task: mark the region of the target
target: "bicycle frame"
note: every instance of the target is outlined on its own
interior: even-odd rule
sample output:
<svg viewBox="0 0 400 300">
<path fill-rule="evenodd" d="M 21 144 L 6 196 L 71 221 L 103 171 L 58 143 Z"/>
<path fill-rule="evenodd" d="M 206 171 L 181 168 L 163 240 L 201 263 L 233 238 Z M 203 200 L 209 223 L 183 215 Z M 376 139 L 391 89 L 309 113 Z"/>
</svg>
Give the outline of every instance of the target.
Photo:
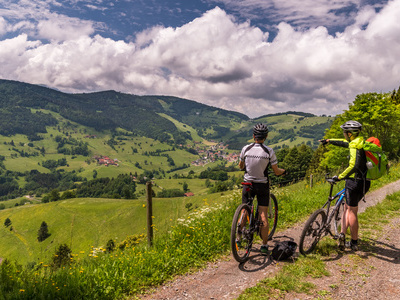
<svg viewBox="0 0 400 300">
<path fill-rule="evenodd" d="M 252 187 L 251 183 L 242 183 L 242 185 L 246 186 L 246 191 L 248 194 L 248 203 L 247 203 L 251 209 L 251 216 L 249 216 L 250 228 L 251 234 L 252 234 L 257 231 L 259 231 L 259 225 L 260 225 L 258 208 L 258 204 L 254 204 L 254 198 L 251 194 Z M 255 211 L 254 209 L 255 207 Z"/>
<path fill-rule="evenodd" d="M 326 228 L 329 228 L 329 226 L 334 216 L 335 211 L 339 209 L 340 205 L 342 205 L 343 201 L 345 197 L 345 188 L 344 188 L 333 196 L 332 195 L 333 191 L 333 187 L 335 183 L 335 181 L 329 179 L 325 179 L 331 184 L 330 191 L 330 193 L 328 199 L 322 208 L 326 208 L 326 214 L 328 218 L 326 222 Z M 330 211 L 331 203 L 336 199 L 337 199 L 335 204 L 330 214 Z M 335 234 L 332 233 L 330 229 L 328 229 L 328 231 L 331 236 L 336 237 Z"/>
</svg>

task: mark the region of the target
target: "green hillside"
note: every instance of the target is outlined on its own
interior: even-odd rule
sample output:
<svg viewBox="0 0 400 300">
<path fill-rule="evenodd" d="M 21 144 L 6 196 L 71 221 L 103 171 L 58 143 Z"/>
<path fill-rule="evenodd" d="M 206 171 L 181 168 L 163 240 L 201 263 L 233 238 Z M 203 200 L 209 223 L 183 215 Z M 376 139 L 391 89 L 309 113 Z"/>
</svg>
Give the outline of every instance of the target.
<svg viewBox="0 0 400 300">
<path fill-rule="evenodd" d="M 119 243 L 123 241 L 127 236 L 146 234 L 146 200 L 123 200 L 113 199 L 79 198 L 41 204 L 29 204 L 8 209 L 0 210 L 0 257 L 6 257 L 24 264 L 31 262 L 49 262 L 59 244 L 68 244 L 75 255 L 84 252 L 88 254 L 92 247 L 105 247 L 108 240 L 112 239 Z M 218 202 L 221 196 L 219 193 L 214 195 L 161 199 L 153 198 L 153 223 L 155 227 L 154 235 L 167 231 L 180 218 L 196 207 L 200 207 Z M 50 235 L 47 239 L 42 242 L 37 241 L 39 227 L 43 221 L 47 223 Z M 8 217 L 11 221 L 12 230 L 3 225 Z"/>
<path fill-rule="evenodd" d="M 110 91 L 82 94 L 66 94 L 43 87 L 14 81 L 0 80 L 0 134 L 7 136 L 15 134 L 24 134 L 33 139 L 39 134 L 46 132 L 46 126 L 59 124 L 48 112 L 54 112 L 66 119 L 97 131 L 109 131 L 115 133 L 119 128 L 138 136 L 144 136 L 164 142 L 179 144 L 203 139 L 221 141 L 231 145 L 231 149 L 239 149 L 241 144 L 251 137 L 251 129 L 255 122 L 265 122 L 271 125 L 271 135 L 277 136 L 279 130 L 287 129 L 279 133 L 280 137 L 275 139 L 272 144 L 279 146 L 288 145 L 298 145 L 305 141 L 314 144 L 318 137 L 314 137 L 313 133 L 322 133 L 331 123 L 333 118 L 325 117 L 317 117 L 311 114 L 291 112 L 265 116 L 252 120 L 240 113 L 221 109 L 209 106 L 190 100 L 166 96 L 138 96 Z M 303 138 L 297 141 L 298 136 Z M 294 131 L 289 131 L 295 126 Z"/>
<path fill-rule="evenodd" d="M 166 96 L 138 96 L 111 91 L 83 94 L 66 94 L 43 87 L 14 81 L 0 80 L 0 134 L 7 135 L 18 133 L 24 133 L 30 135 L 44 131 L 44 126 L 54 124 L 54 119 L 50 118 L 46 121 L 43 115 L 31 113 L 26 109 L 44 109 L 58 113 L 66 119 L 100 131 L 105 130 L 115 131 L 118 127 L 140 136 L 145 136 L 167 142 L 182 143 L 193 138 L 187 132 L 178 130 L 173 122 L 159 115 L 163 113 L 200 131 L 209 130 L 217 132 L 221 127 L 228 131 L 232 123 L 238 123 L 250 119 L 242 114 L 212 107 L 189 100 Z M 41 128 L 35 128 L 38 119 L 42 119 L 47 124 L 40 124 Z M 14 116 L 13 122 L 9 122 L 10 116 Z"/>
<path fill-rule="evenodd" d="M 330 127 L 335 117 L 321 116 L 317 116 L 310 114 L 295 112 L 287 112 L 276 114 L 263 116 L 255 119 L 250 122 L 244 122 L 245 125 L 239 130 L 231 132 L 227 137 L 232 149 L 240 149 L 243 144 L 251 140 L 252 128 L 255 123 L 263 123 L 268 124 L 269 130 L 270 132 L 266 143 L 275 149 L 279 149 L 283 147 L 292 147 L 302 144 L 306 144 L 313 148 L 317 148 L 319 139 L 324 136 L 325 131 Z"/>
</svg>

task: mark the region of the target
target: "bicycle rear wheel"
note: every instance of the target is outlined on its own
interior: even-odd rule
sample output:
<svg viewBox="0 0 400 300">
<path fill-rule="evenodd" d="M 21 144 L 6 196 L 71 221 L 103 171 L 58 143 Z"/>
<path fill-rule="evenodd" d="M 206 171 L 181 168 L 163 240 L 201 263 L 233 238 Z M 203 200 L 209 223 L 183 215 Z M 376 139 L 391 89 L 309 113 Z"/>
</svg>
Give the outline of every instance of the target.
<svg viewBox="0 0 400 300">
<path fill-rule="evenodd" d="M 325 211 L 322 209 L 318 209 L 320 210 L 315 211 L 307 221 L 304 227 L 300 237 L 299 248 L 300 253 L 304 255 L 311 253 L 315 248 L 321 237 L 323 233 L 322 230 L 326 222 L 327 218 Z"/>
<path fill-rule="evenodd" d="M 233 256 L 239 263 L 245 262 L 249 257 L 253 239 L 254 234 L 251 230 L 250 225 L 250 219 L 252 218 L 250 206 L 246 204 L 241 204 L 236 210 L 233 218 L 231 230 L 231 248 Z"/>
<path fill-rule="evenodd" d="M 277 226 L 278 216 L 278 205 L 276 197 L 272 194 L 270 194 L 270 199 L 269 204 L 268 215 L 269 231 L 268 240 L 271 240 L 275 232 Z"/>
</svg>

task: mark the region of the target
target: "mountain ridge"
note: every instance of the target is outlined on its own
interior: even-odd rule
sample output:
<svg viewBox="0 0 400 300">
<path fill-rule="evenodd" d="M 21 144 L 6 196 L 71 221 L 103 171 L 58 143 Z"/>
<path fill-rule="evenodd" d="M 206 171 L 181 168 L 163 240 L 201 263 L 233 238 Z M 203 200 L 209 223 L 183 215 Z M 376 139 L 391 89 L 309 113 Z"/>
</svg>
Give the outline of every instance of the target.
<svg viewBox="0 0 400 300">
<path fill-rule="evenodd" d="M 201 131 L 205 129 L 212 131 L 214 126 L 218 126 L 219 123 L 229 124 L 232 119 L 241 122 L 249 119 L 246 115 L 206 105 L 190 100 L 169 96 L 140 96 L 123 93 L 111 90 L 91 93 L 69 94 L 39 86 L 16 81 L 0 80 L 0 109 L 9 109 L 16 106 L 28 108 L 41 108 L 60 113 L 63 117 L 98 130 L 114 130 L 119 127 L 139 135 L 147 136 L 164 142 L 168 141 L 164 132 L 170 132 L 174 142 L 178 143 L 191 137 L 177 130 L 172 122 L 158 115 L 158 113 L 164 113 Z M 165 102 L 166 106 L 161 105 L 160 101 Z M 214 121 L 217 114 L 218 121 Z"/>
<path fill-rule="evenodd" d="M 44 128 L 38 129 L 38 124 L 41 119 L 47 122 L 44 126 L 51 125 L 56 122 L 54 118 L 39 111 L 34 112 L 26 110 L 38 109 L 47 110 L 60 114 L 63 118 L 94 129 L 100 131 L 108 130 L 112 132 L 122 129 L 136 136 L 144 136 L 171 144 L 184 144 L 188 141 L 193 142 L 192 132 L 196 130 L 196 135 L 206 140 L 222 141 L 230 145 L 230 149 L 237 149 L 251 137 L 251 130 L 255 122 L 266 122 L 272 131 L 278 131 L 280 124 L 289 124 L 282 127 L 296 127 L 300 120 L 311 118 L 317 120 L 315 124 L 306 124 L 321 136 L 323 129 L 329 127 L 329 118 L 318 120 L 319 117 L 309 113 L 291 111 L 279 113 L 268 114 L 252 119 L 242 113 L 223 109 L 199 103 L 193 100 L 170 96 L 156 95 L 139 96 L 110 90 L 88 93 L 69 94 L 46 87 L 16 81 L 0 79 L 0 119 L 0 134 L 8 136 L 17 133 L 25 134 L 32 140 L 38 139 L 37 133 L 43 132 Z M 284 134 L 271 133 L 275 137 L 272 143 L 280 146 L 292 145 L 298 130 L 285 129 Z M 315 139 L 309 134 L 306 138 L 297 144 L 308 142 L 315 143 Z M 173 120 L 185 124 L 178 129 Z M 191 127 L 193 130 L 185 130 L 186 125 Z M 14 115 L 16 120 L 11 120 Z"/>
</svg>

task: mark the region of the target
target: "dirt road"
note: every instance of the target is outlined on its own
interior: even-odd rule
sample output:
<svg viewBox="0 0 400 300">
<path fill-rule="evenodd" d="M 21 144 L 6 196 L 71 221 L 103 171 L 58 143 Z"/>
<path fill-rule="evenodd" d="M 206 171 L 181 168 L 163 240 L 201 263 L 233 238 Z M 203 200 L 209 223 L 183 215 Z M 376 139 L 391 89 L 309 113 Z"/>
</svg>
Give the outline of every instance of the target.
<svg viewBox="0 0 400 300">
<path fill-rule="evenodd" d="M 314 295 L 296 294 L 287 294 L 285 299 L 313 299 L 324 296 L 335 298 L 353 299 L 357 298 L 364 299 L 400 299 L 400 239 L 400 218 L 395 218 L 390 224 L 386 225 L 387 229 L 379 238 L 364 242 L 369 244 L 365 251 L 360 251 L 355 254 L 346 253 L 335 258 L 328 257 L 326 261 L 327 268 L 332 276 L 309 280 L 318 286 Z M 181 276 L 154 290 L 151 294 L 143 296 L 142 299 L 172 299 L 176 300 L 185 299 L 234 299 L 240 295 L 243 290 L 256 285 L 258 281 L 274 274 L 280 269 L 282 264 L 277 264 L 264 256 L 257 252 L 252 252 L 249 261 L 240 266 L 231 256 L 227 256 L 215 263 L 210 263 L 205 269 L 195 273 Z M 400 190 L 400 179 L 378 190 L 368 193 L 366 197 L 366 202 L 360 202 L 360 212 L 364 211 L 368 206 L 372 206 L 383 200 L 386 196 Z M 272 241 L 272 245 L 280 240 L 291 238 L 297 243 L 304 224 L 299 224 L 282 232 L 278 232 Z"/>
</svg>

